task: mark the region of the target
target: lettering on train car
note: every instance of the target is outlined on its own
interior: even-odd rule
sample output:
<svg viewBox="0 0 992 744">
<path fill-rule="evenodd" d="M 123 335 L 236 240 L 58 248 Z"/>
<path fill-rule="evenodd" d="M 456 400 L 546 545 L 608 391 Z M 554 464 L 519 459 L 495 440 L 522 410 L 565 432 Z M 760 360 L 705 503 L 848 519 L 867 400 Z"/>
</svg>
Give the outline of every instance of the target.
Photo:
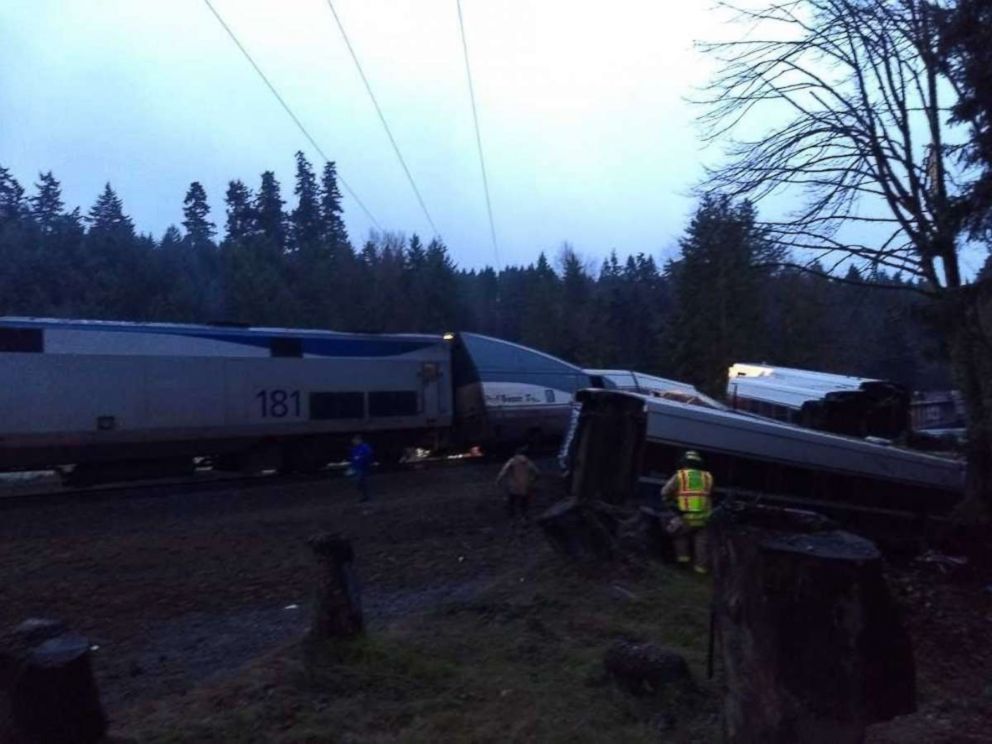
<svg viewBox="0 0 992 744">
<path fill-rule="evenodd" d="M 511 394 L 499 393 L 485 395 L 487 405 L 498 404 L 538 404 L 542 402 L 539 397 L 532 393 Z M 554 402 L 554 395 L 553 391 L 545 391 L 545 402 Z"/>
</svg>

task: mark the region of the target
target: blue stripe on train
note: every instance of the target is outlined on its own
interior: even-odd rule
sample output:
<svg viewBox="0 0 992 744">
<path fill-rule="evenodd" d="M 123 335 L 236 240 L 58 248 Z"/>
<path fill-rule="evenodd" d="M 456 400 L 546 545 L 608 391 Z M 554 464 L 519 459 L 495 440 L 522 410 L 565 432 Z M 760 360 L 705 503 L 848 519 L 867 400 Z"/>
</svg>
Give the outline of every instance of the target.
<svg viewBox="0 0 992 744">
<path fill-rule="evenodd" d="M 302 352 L 307 355 L 334 357 L 377 357 L 394 356 L 409 353 L 434 346 L 438 343 L 421 341 L 390 339 L 355 339 L 347 338 L 341 339 L 281 336 L 276 337 L 217 334 L 182 333 L 176 334 L 194 338 L 200 338 L 268 349 L 272 338 L 299 338 L 302 344 Z"/>
<path fill-rule="evenodd" d="M 259 348 L 270 348 L 273 339 L 297 339 L 302 343 L 302 353 L 317 356 L 340 357 L 386 357 L 410 353 L 444 343 L 439 337 L 421 336 L 417 338 L 388 338 L 324 332 L 318 330 L 264 329 L 253 328 L 222 330 L 178 324 L 147 325 L 96 321 L 92 322 L 65 320 L 2 319 L 0 327 L 108 332 L 141 333 L 196 338 Z"/>
</svg>

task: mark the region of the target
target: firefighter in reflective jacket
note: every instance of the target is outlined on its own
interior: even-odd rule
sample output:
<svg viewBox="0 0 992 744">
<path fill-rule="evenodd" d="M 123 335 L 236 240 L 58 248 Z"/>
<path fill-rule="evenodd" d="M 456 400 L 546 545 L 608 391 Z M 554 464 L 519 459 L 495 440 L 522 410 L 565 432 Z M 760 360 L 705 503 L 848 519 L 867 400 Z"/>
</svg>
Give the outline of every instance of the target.
<svg viewBox="0 0 992 744">
<path fill-rule="evenodd" d="M 693 562 L 695 571 L 704 574 L 708 572 L 707 535 L 706 526 L 711 512 L 713 480 L 711 474 L 704 469 L 703 459 L 697 452 L 687 451 L 681 459 L 680 468 L 662 487 L 662 497 L 674 503 L 676 513 L 666 529 L 673 539 L 677 560 L 681 565 Z"/>
</svg>

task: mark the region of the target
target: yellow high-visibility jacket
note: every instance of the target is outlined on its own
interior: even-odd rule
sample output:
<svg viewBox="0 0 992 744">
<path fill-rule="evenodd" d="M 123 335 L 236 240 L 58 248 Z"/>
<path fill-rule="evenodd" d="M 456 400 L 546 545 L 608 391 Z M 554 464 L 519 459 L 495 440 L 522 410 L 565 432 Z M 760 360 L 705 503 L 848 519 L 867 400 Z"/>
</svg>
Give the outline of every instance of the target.
<svg viewBox="0 0 992 744">
<path fill-rule="evenodd" d="M 673 500 L 684 522 L 690 527 L 702 527 L 707 523 L 712 509 L 712 502 L 711 495 L 713 487 L 712 475 L 707 471 L 687 468 L 678 470 L 669 480 L 662 489 L 663 496 Z"/>
</svg>

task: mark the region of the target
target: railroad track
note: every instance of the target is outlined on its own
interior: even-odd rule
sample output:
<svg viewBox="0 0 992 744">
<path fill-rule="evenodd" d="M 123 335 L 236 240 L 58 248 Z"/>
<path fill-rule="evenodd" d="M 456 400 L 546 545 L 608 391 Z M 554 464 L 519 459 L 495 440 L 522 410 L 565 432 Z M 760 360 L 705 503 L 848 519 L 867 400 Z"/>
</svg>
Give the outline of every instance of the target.
<svg viewBox="0 0 992 744">
<path fill-rule="evenodd" d="M 57 482 L 57 475 L 51 475 L 55 482 L 40 484 L 35 489 L 27 485 L 22 486 L 0 487 L 0 510 L 38 505 L 43 502 L 52 505 L 70 501 L 114 499 L 131 492 L 146 496 L 173 496 L 177 491 L 206 492 L 237 488 L 271 487 L 275 483 L 294 484 L 310 483 L 346 477 L 346 464 L 334 464 L 315 473 L 299 474 L 285 474 L 272 470 L 255 474 L 223 473 L 207 468 L 200 469 L 192 476 L 174 477 L 124 481 L 88 486 L 64 486 Z M 428 468 L 457 467 L 493 461 L 483 456 L 425 458 L 411 462 L 377 465 L 376 472 L 381 473 L 412 471 Z"/>
<path fill-rule="evenodd" d="M 271 488 L 276 485 L 296 485 L 345 478 L 346 464 L 337 464 L 312 474 L 283 474 L 273 471 L 250 475 L 217 472 L 205 467 L 191 477 L 161 478 L 152 480 L 119 482 L 83 487 L 67 487 L 51 483 L 31 491 L 0 488 L 0 511 L 21 508 L 34 508 L 72 502 L 110 500 L 131 496 L 166 497 L 181 493 L 206 493 L 237 489 Z M 717 498 L 750 503 L 789 507 L 819 512 L 834 519 L 843 527 L 869 536 L 879 542 L 887 542 L 902 546 L 919 541 L 947 527 L 950 521 L 947 516 L 936 514 L 922 514 L 903 509 L 872 507 L 846 502 L 766 493 L 734 488 L 724 488 L 716 491 Z M 494 458 L 478 456 L 454 458 L 427 458 L 411 462 L 376 466 L 377 473 L 413 472 L 417 470 L 457 467 L 496 462 Z M 556 474 L 553 457 L 537 459 L 543 473 Z M 639 481 L 660 488 L 663 480 L 651 477 L 642 477 Z"/>
</svg>

